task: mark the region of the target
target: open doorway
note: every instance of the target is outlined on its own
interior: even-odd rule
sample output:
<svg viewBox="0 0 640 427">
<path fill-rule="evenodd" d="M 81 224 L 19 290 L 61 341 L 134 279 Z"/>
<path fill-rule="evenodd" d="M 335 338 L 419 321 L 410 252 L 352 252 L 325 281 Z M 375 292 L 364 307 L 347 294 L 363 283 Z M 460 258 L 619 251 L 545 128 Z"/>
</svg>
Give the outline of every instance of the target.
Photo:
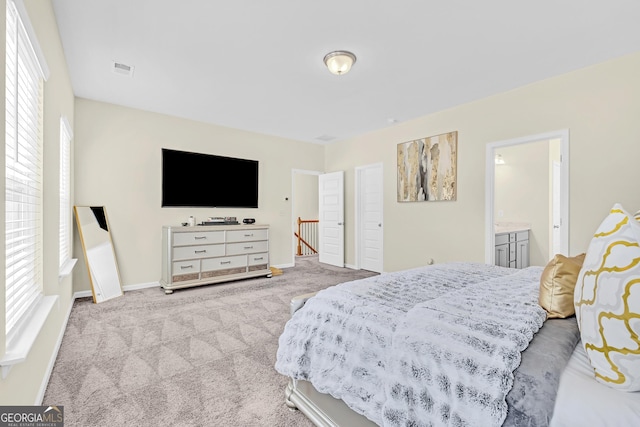
<svg viewBox="0 0 640 427">
<path fill-rule="evenodd" d="M 319 176 L 323 172 L 316 171 L 300 170 L 294 169 L 292 172 L 292 216 L 292 226 L 291 265 L 295 265 L 295 260 L 298 253 L 298 240 L 296 236 L 298 232 L 298 218 L 305 220 L 317 220 L 319 216 L 319 209 L 318 205 L 319 197 Z M 303 249 L 304 253 L 308 255 L 309 251 Z M 308 243 L 313 246 L 316 242 L 310 242 Z"/>
<path fill-rule="evenodd" d="M 545 265 L 555 252 L 568 255 L 568 188 L 568 170 L 569 164 L 568 149 L 569 137 L 568 130 L 558 131 L 487 144 L 486 171 L 486 240 L 485 261 L 492 265 L 495 261 L 496 248 L 495 243 L 496 228 L 514 224 L 529 228 L 530 265 Z"/>
</svg>

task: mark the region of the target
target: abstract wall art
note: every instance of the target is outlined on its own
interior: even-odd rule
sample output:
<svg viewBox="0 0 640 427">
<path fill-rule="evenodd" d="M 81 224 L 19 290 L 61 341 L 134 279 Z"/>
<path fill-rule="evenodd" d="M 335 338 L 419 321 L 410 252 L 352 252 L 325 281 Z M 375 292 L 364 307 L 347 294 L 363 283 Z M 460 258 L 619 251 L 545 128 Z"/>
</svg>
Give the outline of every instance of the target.
<svg viewBox="0 0 640 427">
<path fill-rule="evenodd" d="M 419 139 L 403 143 L 397 144 L 397 202 L 430 201 L 455 201 L 457 197 L 457 131 Z"/>
</svg>

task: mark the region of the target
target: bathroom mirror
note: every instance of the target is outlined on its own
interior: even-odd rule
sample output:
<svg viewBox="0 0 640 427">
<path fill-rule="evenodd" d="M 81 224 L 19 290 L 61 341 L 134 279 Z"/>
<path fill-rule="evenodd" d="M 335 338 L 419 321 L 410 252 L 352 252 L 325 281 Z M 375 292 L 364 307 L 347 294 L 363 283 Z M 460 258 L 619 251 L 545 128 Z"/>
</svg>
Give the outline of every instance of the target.
<svg viewBox="0 0 640 427">
<path fill-rule="evenodd" d="M 123 295 L 122 288 L 105 207 L 101 206 L 74 206 L 75 215 L 91 285 L 94 303 L 99 303 Z"/>
</svg>

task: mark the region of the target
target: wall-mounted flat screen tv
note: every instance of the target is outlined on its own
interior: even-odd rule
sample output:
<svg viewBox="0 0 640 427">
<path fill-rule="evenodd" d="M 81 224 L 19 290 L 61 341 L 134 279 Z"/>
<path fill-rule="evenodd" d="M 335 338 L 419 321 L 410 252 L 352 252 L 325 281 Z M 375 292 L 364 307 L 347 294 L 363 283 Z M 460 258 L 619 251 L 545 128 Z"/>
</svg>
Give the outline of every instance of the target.
<svg viewBox="0 0 640 427">
<path fill-rule="evenodd" d="M 175 150 L 162 148 L 162 207 L 208 207 L 231 208 L 258 208 L 258 161 Z"/>
</svg>

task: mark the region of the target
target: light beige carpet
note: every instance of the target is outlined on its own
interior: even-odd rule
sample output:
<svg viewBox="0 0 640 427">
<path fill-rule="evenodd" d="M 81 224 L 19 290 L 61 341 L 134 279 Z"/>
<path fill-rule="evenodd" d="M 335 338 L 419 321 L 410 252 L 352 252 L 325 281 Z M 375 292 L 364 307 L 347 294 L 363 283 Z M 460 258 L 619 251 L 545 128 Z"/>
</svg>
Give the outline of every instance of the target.
<svg viewBox="0 0 640 427">
<path fill-rule="evenodd" d="M 64 406 L 65 426 L 288 426 L 312 426 L 302 413 L 289 410 L 284 403 L 284 390 L 288 380 L 276 372 L 274 366 L 278 339 L 289 316 L 289 300 L 294 296 L 322 289 L 330 285 L 373 275 L 369 272 L 337 268 L 318 263 L 316 256 L 298 258 L 294 268 L 284 269 L 281 276 L 253 279 L 176 291 L 168 296 L 158 287 L 128 292 L 122 297 L 96 305 L 88 298 L 76 299 L 44 399 L 43 404 Z"/>
</svg>

